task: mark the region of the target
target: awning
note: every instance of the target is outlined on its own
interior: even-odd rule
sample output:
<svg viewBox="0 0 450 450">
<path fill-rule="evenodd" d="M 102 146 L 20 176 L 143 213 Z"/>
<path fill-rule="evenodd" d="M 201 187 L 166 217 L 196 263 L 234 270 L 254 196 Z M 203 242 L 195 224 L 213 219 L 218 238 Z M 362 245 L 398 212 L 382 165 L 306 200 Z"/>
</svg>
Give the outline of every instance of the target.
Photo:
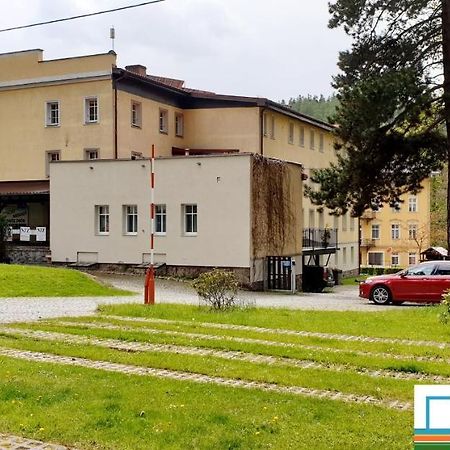
<svg viewBox="0 0 450 450">
<path fill-rule="evenodd" d="M 32 195 L 36 195 L 49 194 L 50 190 L 49 184 L 49 180 L 38 180 L 36 181 L 14 181 L 0 182 L 0 196 L 9 196 Z"/>
</svg>

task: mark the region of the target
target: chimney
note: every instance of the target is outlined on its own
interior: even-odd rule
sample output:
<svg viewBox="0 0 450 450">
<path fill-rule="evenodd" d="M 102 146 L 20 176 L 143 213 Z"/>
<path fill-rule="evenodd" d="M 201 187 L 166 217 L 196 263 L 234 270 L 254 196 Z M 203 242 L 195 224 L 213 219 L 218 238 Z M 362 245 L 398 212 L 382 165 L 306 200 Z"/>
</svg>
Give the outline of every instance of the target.
<svg viewBox="0 0 450 450">
<path fill-rule="evenodd" d="M 125 66 L 125 70 L 132 72 L 140 76 L 147 76 L 146 70 L 148 69 L 145 66 L 141 65 L 137 64 L 139 65 L 131 65 Z"/>
</svg>

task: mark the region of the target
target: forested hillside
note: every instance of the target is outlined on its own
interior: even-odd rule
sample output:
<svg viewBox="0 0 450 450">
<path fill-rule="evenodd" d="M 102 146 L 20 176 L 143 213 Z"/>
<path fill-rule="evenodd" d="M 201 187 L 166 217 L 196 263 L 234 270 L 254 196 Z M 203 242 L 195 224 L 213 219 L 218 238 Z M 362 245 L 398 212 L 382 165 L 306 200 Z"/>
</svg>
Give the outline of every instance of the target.
<svg viewBox="0 0 450 450">
<path fill-rule="evenodd" d="M 287 102 L 283 100 L 281 103 L 286 105 L 299 112 L 324 121 L 329 121 L 329 117 L 334 114 L 338 101 L 335 96 L 324 97 L 323 95 L 318 96 L 316 95 L 312 95 L 304 96 L 300 95 L 296 98 L 292 98 Z"/>
</svg>

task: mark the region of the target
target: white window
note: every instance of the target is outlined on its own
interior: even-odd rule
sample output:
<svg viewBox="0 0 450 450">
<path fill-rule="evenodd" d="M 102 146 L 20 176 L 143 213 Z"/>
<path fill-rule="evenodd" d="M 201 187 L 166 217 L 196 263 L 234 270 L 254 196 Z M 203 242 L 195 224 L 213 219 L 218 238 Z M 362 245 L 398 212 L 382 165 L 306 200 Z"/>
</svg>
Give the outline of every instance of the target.
<svg viewBox="0 0 450 450">
<path fill-rule="evenodd" d="M 380 239 L 380 225 L 378 224 L 372 224 L 372 228 L 371 233 L 372 239 Z"/>
<path fill-rule="evenodd" d="M 304 126 L 300 126 L 299 131 L 299 145 L 302 147 L 304 147 L 305 143 L 305 130 Z"/>
<path fill-rule="evenodd" d="M 89 98 L 85 98 L 85 123 L 88 124 L 93 123 L 97 123 L 99 120 L 99 111 L 98 98 L 96 97 L 87 97 Z"/>
<path fill-rule="evenodd" d="M 134 127 L 139 127 L 139 129 L 142 125 L 142 107 L 141 103 L 133 101 L 131 103 L 131 125 Z"/>
<path fill-rule="evenodd" d="M 314 150 L 315 146 L 315 134 L 313 130 L 310 130 L 310 149 Z"/>
<path fill-rule="evenodd" d="M 408 261 L 409 265 L 415 265 L 417 260 L 416 255 L 416 253 L 412 252 L 410 252 L 408 256 L 409 256 Z"/>
<path fill-rule="evenodd" d="M 319 151 L 323 153 L 324 151 L 324 134 L 322 133 L 320 133 L 319 138 Z"/>
<path fill-rule="evenodd" d="M 177 137 L 183 137 L 184 133 L 184 118 L 183 114 L 179 113 L 175 113 L 175 133 Z"/>
<path fill-rule="evenodd" d="M 355 229 L 355 225 L 356 219 L 354 217 L 350 217 L 350 231 L 354 231 Z"/>
<path fill-rule="evenodd" d="M 350 263 L 353 264 L 354 262 L 354 248 L 355 247 L 351 246 L 350 251 Z"/>
<path fill-rule="evenodd" d="M 383 266 L 383 264 L 384 254 L 381 252 L 369 252 L 368 255 L 368 264 L 370 265 L 379 266 Z"/>
<path fill-rule="evenodd" d="M 96 215 L 96 234 L 101 235 L 109 235 L 109 205 L 95 205 Z"/>
<path fill-rule="evenodd" d="M 310 209 L 309 212 L 309 226 L 310 228 L 314 228 L 315 226 L 315 213 L 313 209 Z"/>
<path fill-rule="evenodd" d="M 184 235 L 197 235 L 197 204 L 187 204 L 183 205 L 184 225 Z"/>
<path fill-rule="evenodd" d="M 159 129 L 160 133 L 168 134 L 168 111 L 163 109 L 160 109 L 159 112 Z"/>
<path fill-rule="evenodd" d="M 417 207 L 417 197 L 415 196 L 410 196 L 408 202 L 408 211 L 411 212 L 417 212 L 418 208 Z"/>
<path fill-rule="evenodd" d="M 45 168 L 46 172 L 46 176 L 49 177 L 50 175 L 50 163 L 54 161 L 59 161 L 60 159 L 60 152 L 59 150 L 57 151 L 50 151 L 46 152 L 46 166 Z"/>
<path fill-rule="evenodd" d="M 391 208 L 391 212 L 394 213 L 399 213 L 401 209 L 401 205 L 400 202 L 395 202 Z"/>
<path fill-rule="evenodd" d="M 289 144 L 293 144 L 294 142 L 294 125 L 293 123 L 289 123 L 289 129 L 288 142 Z"/>
<path fill-rule="evenodd" d="M 124 230 L 124 234 L 129 235 L 136 235 L 138 230 L 138 212 L 137 205 L 123 205 Z"/>
<path fill-rule="evenodd" d="M 400 225 L 398 224 L 391 224 L 391 237 L 393 240 L 397 240 L 400 239 Z"/>
<path fill-rule="evenodd" d="M 344 247 L 343 250 L 343 264 L 346 265 L 347 263 L 347 248 Z"/>
<path fill-rule="evenodd" d="M 52 101 L 46 103 L 46 126 L 59 126 L 60 124 L 60 105 L 59 101 Z"/>
<path fill-rule="evenodd" d="M 275 139 L 275 116 L 273 115 L 271 115 L 271 122 L 270 137 L 271 139 Z"/>
<path fill-rule="evenodd" d="M 161 235 L 165 235 L 166 233 L 166 205 L 164 204 L 158 204 L 160 205 L 155 205 L 155 234 Z"/>
<path fill-rule="evenodd" d="M 347 231 L 347 220 L 348 222 L 347 214 L 343 214 L 345 215 L 342 215 L 342 231 Z"/>
<path fill-rule="evenodd" d="M 399 254 L 396 252 L 395 252 L 391 254 L 391 265 L 394 266 L 398 266 L 399 264 Z"/>
<path fill-rule="evenodd" d="M 99 153 L 98 149 L 85 149 L 85 155 L 84 155 L 86 160 L 92 160 L 99 159 Z"/>
<path fill-rule="evenodd" d="M 417 224 L 409 224 L 409 239 L 412 240 L 416 239 L 417 237 L 417 228 L 418 230 Z"/>
</svg>

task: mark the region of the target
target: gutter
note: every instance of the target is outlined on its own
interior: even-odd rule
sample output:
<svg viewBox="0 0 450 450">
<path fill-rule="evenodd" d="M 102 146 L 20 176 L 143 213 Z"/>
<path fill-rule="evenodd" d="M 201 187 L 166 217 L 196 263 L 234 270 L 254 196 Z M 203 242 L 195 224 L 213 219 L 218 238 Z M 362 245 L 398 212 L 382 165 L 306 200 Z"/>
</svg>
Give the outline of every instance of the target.
<svg viewBox="0 0 450 450">
<path fill-rule="evenodd" d="M 263 157 L 264 155 L 264 114 L 267 109 L 266 107 L 260 107 L 260 153 Z"/>
<path fill-rule="evenodd" d="M 115 79 L 113 75 L 113 79 L 114 99 L 114 159 L 118 159 L 118 105 L 117 107 L 118 97 L 117 82 L 124 78 L 127 75 L 123 74 L 117 78 Z"/>
</svg>

